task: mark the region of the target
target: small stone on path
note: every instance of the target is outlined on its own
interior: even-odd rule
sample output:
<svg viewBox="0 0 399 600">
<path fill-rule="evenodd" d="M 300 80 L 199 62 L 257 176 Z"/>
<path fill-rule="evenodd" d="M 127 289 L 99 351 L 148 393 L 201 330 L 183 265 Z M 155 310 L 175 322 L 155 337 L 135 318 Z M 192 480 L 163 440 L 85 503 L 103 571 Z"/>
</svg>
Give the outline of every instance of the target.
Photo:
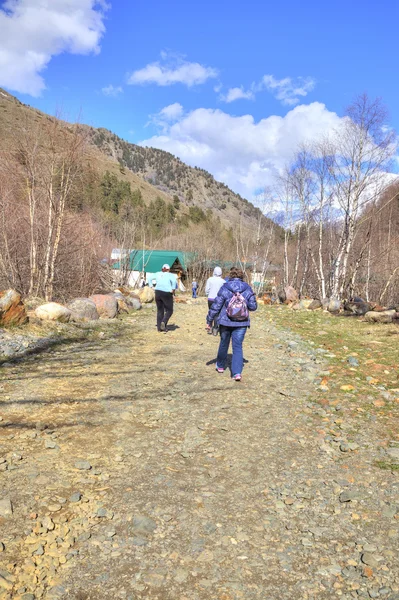
<svg viewBox="0 0 399 600">
<path fill-rule="evenodd" d="M 83 460 L 79 460 L 75 462 L 75 468 L 76 468 L 80 470 L 90 470 L 92 467 L 89 461 Z"/>
<path fill-rule="evenodd" d="M 6 498 L 1 500 L 0 501 L 0 517 L 2 517 L 6 518 L 12 516 L 13 512 L 13 509 L 12 504 L 10 499 Z"/>
</svg>

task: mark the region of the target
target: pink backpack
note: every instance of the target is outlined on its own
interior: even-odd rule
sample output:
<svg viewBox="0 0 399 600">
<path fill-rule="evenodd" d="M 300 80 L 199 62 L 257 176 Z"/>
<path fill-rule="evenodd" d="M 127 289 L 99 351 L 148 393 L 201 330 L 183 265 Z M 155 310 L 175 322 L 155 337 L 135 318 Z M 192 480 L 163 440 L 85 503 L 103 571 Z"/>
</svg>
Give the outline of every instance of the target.
<svg viewBox="0 0 399 600">
<path fill-rule="evenodd" d="M 226 311 L 227 314 L 230 319 L 236 321 L 246 321 L 249 317 L 249 313 L 246 301 L 244 297 L 239 292 L 235 292 L 229 302 Z"/>
</svg>

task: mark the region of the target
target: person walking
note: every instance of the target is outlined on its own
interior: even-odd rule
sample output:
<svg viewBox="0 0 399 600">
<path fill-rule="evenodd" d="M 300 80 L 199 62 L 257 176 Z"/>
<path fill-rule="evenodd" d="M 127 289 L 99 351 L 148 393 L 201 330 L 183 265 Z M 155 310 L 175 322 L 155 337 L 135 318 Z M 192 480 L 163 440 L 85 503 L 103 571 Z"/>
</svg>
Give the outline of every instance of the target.
<svg viewBox="0 0 399 600">
<path fill-rule="evenodd" d="M 218 293 L 221 287 L 224 285 L 225 281 L 222 277 L 222 269 L 218 266 L 213 269 L 213 275 L 207 279 L 205 287 L 205 291 L 208 299 L 208 309 L 210 309 L 217 296 Z M 211 324 L 211 328 L 207 333 L 217 335 L 218 331 L 218 326 L 215 320 Z"/>
<path fill-rule="evenodd" d="M 155 286 L 155 298 L 157 309 L 157 330 L 160 332 L 167 332 L 167 325 L 169 320 L 173 313 L 174 295 L 177 288 L 177 279 L 175 275 L 170 272 L 170 267 L 168 264 L 164 264 L 161 271 L 155 274 L 156 285 Z"/>
<path fill-rule="evenodd" d="M 249 311 L 257 310 L 257 303 L 255 294 L 251 287 L 244 280 L 244 273 L 239 267 L 233 267 L 230 272 L 228 281 L 221 287 L 207 315 L 207 329 L 210 330 L 212 322 L 217 319 L 221 337 L 216 362 L 216 371 L 221 374 L 225 370 L 230 340 L 232 341 L 233 354 L 232 361 L 232 378 L 237 382 L 241 381 L 244 360 L 242 347 L 245 335 L 250 324 Z"/>
<path fill-rule="evenodd" d="M 192 298 L 197 298 L 198 282 L 197 284 L 196 280 L 193 280 L 192 283 Z"/>
</svg>

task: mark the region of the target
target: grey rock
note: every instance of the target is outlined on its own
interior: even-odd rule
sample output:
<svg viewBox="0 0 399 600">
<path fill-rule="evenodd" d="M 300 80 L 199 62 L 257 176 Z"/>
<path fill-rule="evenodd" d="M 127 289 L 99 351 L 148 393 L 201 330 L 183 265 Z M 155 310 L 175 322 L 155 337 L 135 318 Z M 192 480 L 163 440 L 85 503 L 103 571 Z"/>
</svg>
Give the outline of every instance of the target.
<svg viewBox="0 0 399 600">
<path fill-rule="evenodd" d="M 140 299 L 138 297 L 131 295 L 127 298 L 127 300 L 128 306 L 133 310 L 139 310 L 143 307 L 142 306 Z"/>
<path fill-rule="evenodd" d="M 342 492 L 341 492 L 339 496 L 339 500 L 341 503 L 350 502 L 354 500 L 359 500 L 363 498 L 363 495 L 357 490 L 346 490 Z"/>
<path fill-rule="evenodd" d="M 177 583 L 182 583 L 186 581 L 189 575 L 189 573 L 187 570 L 180 568 L 178 568 L 175 573 L 174 578 Z"/>
<path fill-rule="evenodd" d="M 105 537 L 109 539 L 115 536 L 116 534 L 116 533 L 115 529 L 107 529 L 105 532 Z"/>
<path fill-rule="evenodd" d="M 364 319 L 368 322 L 391 323 L 395 316 L 395 310 L 388 310 L 384 311 L 370 311 L 365 313 Z"/>
<path fill-rule="evenodd" d="M 310 310 L 316 310 L 322 307 L 322 303 L 320 300 L 316 299 L 314 299 L 308 306 L 307 308 Z"/>
<path fill-rule="evenodd" d="M 52 521 L 51 517 L 47 516 L 46 516 L 42 519 L 41 523 L 43 528 L 44 528 L 48 531 L 50 531 L 54 530 L 55 526 L 54 522 Z"/>
<path fill-rule="evenodd" d="M 5 498 L 1 500 L 0 501 L 0 517 L 2 517 L 6 518 L 12 516 L 13 512 L 13 509 L 12 504 L 10 499 L 6 498 Z"/>
<path fill-rule="evenodd" d="M 151 534 L 156 530 L 157 526 L 156 522 L 152 519 L 148 517 L 139 515 L 133 517 L 133 533 L 140 535 L 147 535 Z"/>
<path fill-rule="evenodd" d="M 391 519 L 395 517 L 395 516 L 399 511 L 399 507 L 395 505 L 388 505 L 383 508 L 382 513 L 382 517 Z"/>
<path fill-rule="evenodd" d="M 72 503 L 76 503 L 80 501 L 82 497 L 82 494 L 79 492 L 75 492 L 70 496 L 69 501 Z"/>
<path fill-rule="evenodd" d="M 87 298 L 76 298 L 67 305 L 72 314 L 70 319 L 75 322 L 84 322 L 91 321 L 99 319 L 99 315 L 97 310 L 96 305 L 93 301 Z"/>
<path fill-rule="evenodd" d="M 363 547 L 363 551 L 367 553 L 370 553 L 377 552 L 378 549 L 377 546 L 376 546 L 372 544 L 365 544 Z"/>
<path fill-rule="evenodd" d="M 374 556 L 374 555 L 368 552 L 364 552 L 361 556 L 361 559 L 362 563 L 368 566 L 373 567 L 378 567 L 378 561 Z"/>
<path fill-rule="evenodd" d="M 215 532 L 217 529 L 216 525 L 212 524 L 214 523 L 205 523 L 203 527 L 204 533 L 208 534 L 209 535 L 215 533 Z"/>
<path fill-rule="evenodd" d="M 341 442 L 340 447 L 341 452 L 346 452 L 353 451 L 359 448 L 358 444 L 355 443 Z"/>
<path fill-rule="evenodd" d="M 62 599 L 67 597 L 66 595 L 67 593 L 66 588 L 61 585 L 56 585 L 58 586 L 54 586 L 47 591 L 46 599 L 49 600 L 62 600 Z"/>
<path fill-rule="evenodd" d="M 43 431 L 47 429 L 48 427 L 48 425 L 44 423 L 40 422 L 37 422 L 35 426 L 38 431 Z"/>
<path fill-rule="evenodd" d="M 75 462 L 75 468 L 79 469 L 80 470 L 89 470 L 92 468 L 91 463 L 85 460 L 79 460 Z"/>
<path fill-rule="evenodd" d="M 347 360 L 347 361 L 350 365 L 354 367 L 358 367 L 359 366 L 359 362 L 358 359 L 352 356 L 349 356 Z"/>
<path fill-rule="evenodd" d="M 96 516 L 102 518 L 113 519 L 114 514 L 113 511 L 110 510 L 104 507 L 101 507 L 97 510 L 96 515 Z"/>
<path fill-rule="evenodd" d="M 35 600 L 35 595 L 31 593 L 24 593 L 21 597 L 21 599 L 19 600 Z"/>
<path fill-rule="evenodd" d="M 80 542 L 84 542 L 90 539 L 91 535 L 91 533 L 89 532 L 83 532 L 83 533 L 79 535 L 77 539 L 79 543 Z"/>
<path fill-rule="evenodd" d="M 34 555 L 41 556 L 44 554 L 44 549 L 43 545 L 40 544 L 37 549 L 34 553 Z"/>
<path fill-rule="evenodd" d="M 386 454 L 392 459 L 399 461 L 399 448 L 395 448 L 387 448 L 386 450 Z"/>
<path fill-rule="evenodd" d="M 45 441 L 45 448 L 50 449 L 54 449 L 58 448 L 58 446 L 54 440 L 47 438 Z"/>
<path fill-rule="evenodd" d="M 148 544 L 148 540 L 142 537 L 138 536 L 134 536 L 132 539 L 132 544 L 136 546 L 144 546 Z"/>
</svg>

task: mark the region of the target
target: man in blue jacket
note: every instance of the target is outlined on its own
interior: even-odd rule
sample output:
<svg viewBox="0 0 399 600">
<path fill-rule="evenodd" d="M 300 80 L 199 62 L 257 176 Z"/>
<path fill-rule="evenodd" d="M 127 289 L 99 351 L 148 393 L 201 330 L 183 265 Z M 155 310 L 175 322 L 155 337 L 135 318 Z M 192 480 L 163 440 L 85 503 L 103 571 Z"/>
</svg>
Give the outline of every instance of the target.
<svg viewBox="0 0 399 600">
<path fill-rule="evenodd" d="M 176 275 L 170 273 L 170 267 L 168 264 L 164 264 L 160 272 L 156 273 L 155 278 L 156 282 L 155 289 L 155 299 L 157 307 L 157 328 L 159 332 L 166 332 L 168 322 L 173 313 L 173 300 L 175 292 L 177 288 L 177 280 Z"/>
<path fill-rule="evenodd" d="M 218 373 L 223 373 L 225 369 L 230 341 L 232 341 L 233 354 L 232 363 L 232 376 L 235 381 L 241 381 L 242 377 L 243 363 L 243 351 L 242 346 L 247 329 L 250 325 L 249 313 L 245 320 L 236 320 L 230 317 L 228 313 L 229 303 L 236 294 L 240 294 L 244 300 L 245 308 L 249 311 L 253 311 L 257 310 L 257 303 L 255 294 L 251 287 L 244 280 L 244 274 L 242 270 L 234 266 L 230 272 L 228 281 L 221 287 L 214 302 L 209 310 L 207 318 L 207 329 L 209 330 L 214 319 L 219 325 L 221 338 L 216 363 L 216 369 Z"/>
</svg>

